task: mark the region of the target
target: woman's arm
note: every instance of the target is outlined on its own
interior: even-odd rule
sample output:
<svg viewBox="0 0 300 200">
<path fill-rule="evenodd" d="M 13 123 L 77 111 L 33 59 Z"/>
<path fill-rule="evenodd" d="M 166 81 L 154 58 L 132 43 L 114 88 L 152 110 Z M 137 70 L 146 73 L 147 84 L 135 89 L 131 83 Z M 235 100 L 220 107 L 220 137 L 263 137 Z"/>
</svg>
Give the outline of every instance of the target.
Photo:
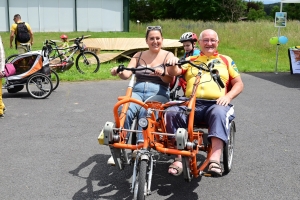
<svg viewBox="0 0 300 200">
<path fill-rule="evenodd" d="M 160 76 L 160 77 L 163 81 L 167 83 L 171 83 L 173 80 L 173 75 L 170 75 L 168 72 L 168 66 L 166 66 L 167 61 L 170 60 L 170 59 L 175 57 L 173 53 L 171 51 L 166 58 L 165 61 L 166 62 L 162 64 L 164 64 L 164 76 Z"/>
</svg>

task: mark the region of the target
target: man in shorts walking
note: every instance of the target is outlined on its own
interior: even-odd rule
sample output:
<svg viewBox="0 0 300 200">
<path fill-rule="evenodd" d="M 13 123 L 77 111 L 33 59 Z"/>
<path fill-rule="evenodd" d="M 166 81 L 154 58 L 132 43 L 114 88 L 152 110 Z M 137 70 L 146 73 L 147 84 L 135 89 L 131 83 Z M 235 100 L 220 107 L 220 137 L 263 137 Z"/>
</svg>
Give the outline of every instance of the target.
<svg viewBox="0 0 300 200">
<path fill-rule="evenodd" d="M 33 44 L 33 33 L 31 28 L 29 24 L 25 22 L 22 22 L 21 17 L 19 14 L 15 14 L 13 19 L 15 23 L 11 26 L 10 41 L 10 48 L 14 47 L 13 46 L 13 43 L 12 43 L 15 37 L 15 44 L 19 54 L 26 53 L 28 48 L 30 49 Z M 21 43 L 23 44 L 27 44 L 27 47 L 22 46 Z M 18 30 L 20 30 L 19 32 L 18 34 Z"/>
</svg>

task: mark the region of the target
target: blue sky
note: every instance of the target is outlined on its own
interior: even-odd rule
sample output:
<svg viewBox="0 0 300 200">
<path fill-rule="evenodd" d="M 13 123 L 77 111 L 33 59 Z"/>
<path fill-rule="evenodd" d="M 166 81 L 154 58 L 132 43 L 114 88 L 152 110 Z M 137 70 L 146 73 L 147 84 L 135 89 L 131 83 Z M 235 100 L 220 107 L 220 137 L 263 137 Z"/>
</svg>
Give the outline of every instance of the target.
<svg viewBox="0 0 300 200">
<path fill-rule="evenodd" d="M 280 0 L 259 0 L 261 1 L 265 4 L 270 4 L 280 2 Z"/>
</svg>

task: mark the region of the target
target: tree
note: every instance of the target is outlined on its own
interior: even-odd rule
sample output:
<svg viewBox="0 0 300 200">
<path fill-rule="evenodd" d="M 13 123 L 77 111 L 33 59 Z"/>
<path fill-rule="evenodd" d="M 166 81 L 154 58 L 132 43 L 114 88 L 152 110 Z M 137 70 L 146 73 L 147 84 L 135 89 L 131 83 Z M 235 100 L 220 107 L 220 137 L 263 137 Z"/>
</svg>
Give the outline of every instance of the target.
<svg viewBox="0 0 300 200">
<path fill-rule="evenodd" d="M 222 0 L 223 10 L 225 16 L 227 20 L 233 21 L 233 22 L 238 20 L 240 17 L 244 16 L 245 11 L 246 7 L 246 5 L 244 1 L 242 0 Z"/>
<path fill-rule="evenodd" d="M 300 20 L 300 14 L 299 16 L 300 10 L 300 4 L 298 3 L 288 3 L 290 4 L 286 4 L 284 7 L 284 12 L 287 12 L 287 18 L 290 20 Z"/>
<path fill-rule="evenodd" d="M 150 22 L 156 19 L 187 19 L 191 20 L 214 21 L 229 21 L 236 21 L 243 15 L 246 8 L 244 0 L 130 0 L 130 19 L 136 21 L 134 20 L 139 20 L 145 22 Z"/>
</svg>

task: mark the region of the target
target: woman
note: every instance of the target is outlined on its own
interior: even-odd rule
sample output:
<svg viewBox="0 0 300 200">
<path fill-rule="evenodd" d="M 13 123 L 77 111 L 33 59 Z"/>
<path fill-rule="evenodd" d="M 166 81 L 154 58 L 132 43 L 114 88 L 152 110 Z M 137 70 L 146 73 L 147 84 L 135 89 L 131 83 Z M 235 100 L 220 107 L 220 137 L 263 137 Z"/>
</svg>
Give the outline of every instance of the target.
<svg viewBox="0 0 300 200">
<path fill-rule="evenodd" d="M 149 49 L 141 52 L 137 52 L 134 56 L 130 61 L 127 67 L 130 68 L 134 68 L 145 67 L 152 68 L 156 71 L 154 73 L 149 70 L 136 72 L 136 82 L 133 89 L 132 97 L 141 101 L 144 101 L 151 96 L 160 95 L 164 96 L 169 100 L 169 84 L 173 79 L 173 77 L 168 75 L 167 71 L 164 65 L 170 58 L 174 57 L 173 53 L 162 49 L 163 38 L 161 26 L 148 26 L 146 30 L 146 42 L 149 48 Z M 139 105 L 131 103 L 128 110 L 126 114 L 126 118 L 124 126 L 125 129 L 129 129 L 132 122 L 136 113 L 139 111 L 139 116 L 144 116 L 144 109 L 140 109 Z M 117 73 L 117 67 L 111 68 L 111 73 L 114 77 L 118 75 L 121 79 L 127 80 L 132 74 L 132 72 L 128 70 L 124 70 L 123 72 Z M 137 143 L 141 143 L 145 140 L 140 132 L 137 136 Z M 114 165 L 114 163 L 112 156 L 108 161 L 108 164 Z"/>
<path fill-rule="evenodd" d="M 3 70 L 4 72 L 5 60 L 5 54 L 4 50 L 1 35 L 0 37 L 0 118 L 4 118 L 5 105 L 4 104 L 2 98 L 2 78 L 4 77 Z"/>
</svg>

